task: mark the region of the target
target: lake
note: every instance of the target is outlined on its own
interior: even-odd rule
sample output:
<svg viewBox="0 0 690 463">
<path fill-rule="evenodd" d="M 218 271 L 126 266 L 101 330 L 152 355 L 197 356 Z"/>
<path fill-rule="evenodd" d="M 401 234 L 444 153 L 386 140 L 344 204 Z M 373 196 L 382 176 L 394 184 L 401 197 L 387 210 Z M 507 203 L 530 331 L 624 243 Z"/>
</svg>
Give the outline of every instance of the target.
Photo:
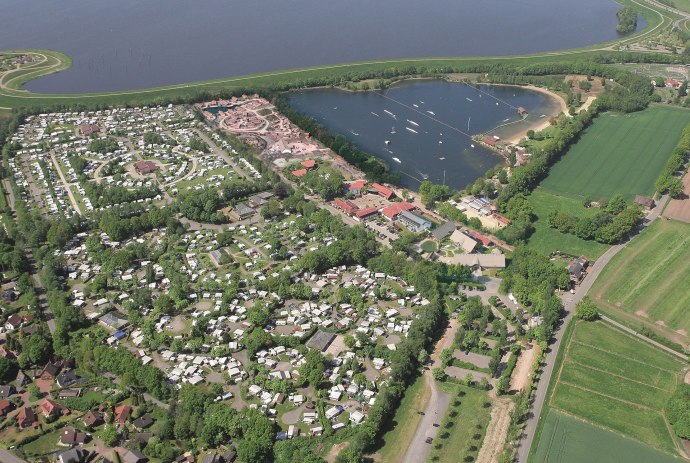
<svg viewBox="0 0 690 463">
<path fill-rule="evenodd" d="M 509 55 L 575 48 L 616 39 L 616 11 L 622 6 L 611 0 L 465 0 L 376 0 L 325 1 L 321 0 L 199 0 L 60 0 L 0 0 L 0 49 L 45 48 L 65 52 L 73 58 L 73 68 L 27 83 L 28 90 L 49 93 L 77 93 L 137 89 L 292 68 L 366 60 L 425 57 Z"/>
<path fill-rule="evenodd" d="M 416 191 L 421 181 L 427 178 L 435 183 L 444 183 L 455 188 L 465 188 L 492 167 L 505 161 L 501 156 L 480 146 L 471 139 L 472 135 L 488 133 L 505 139 L 526 130 L 546 117 L 558 114 L 560 107 L 558 101 L 543 93 L 519 87 L 483 85 L 477 86 L 439 80 L 407 80 L 382 92 L 351 92 L 335 89 L 314 89 L 290 93 L 287 100 L 295 110 L 314 117 L 319 123 L 333 132 L 343 134 L 361 149 L 386 161 L 392 169 L 401 172 L 401 185 Z M 516 110 L 522 106 L 530 114 L 523 120 Z"/>
</svg>

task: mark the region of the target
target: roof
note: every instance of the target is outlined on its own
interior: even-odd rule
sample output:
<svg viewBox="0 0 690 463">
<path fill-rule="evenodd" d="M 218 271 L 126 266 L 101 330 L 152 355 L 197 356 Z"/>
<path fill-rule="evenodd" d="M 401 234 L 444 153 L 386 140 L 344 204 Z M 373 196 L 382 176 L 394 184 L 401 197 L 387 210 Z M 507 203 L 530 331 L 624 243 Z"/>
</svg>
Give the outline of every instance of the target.
<svg viewBox="0 0 690 463">
<path fill-rule="evenodd" d="M 359 218 L 363 218 L 369 216 L 378 212 L 378 209 L 375 207 L 368 207 L 370 208 L 363 209 L 356 212 L 355 211 L 355 216 Z"/>
<path fill-rule="evenodd" d="M 144 429 L 152 425 L 154 422 L 153 418 L 147 413 L 132 422 L 133 425 L 138 429 Z"/>
<path fill-rule="evenodd" d="M 482 235 L 478 233 L 470 231 L 467 234 L 476 240 L 482 243 L 483 246 L 488 246 L 493 242 L 489 238 Z"/>
<path fill-rule="evenodd" d="M 428 223 L 430 223 L 430 221 L 421 216 L 418 215 L 408 211 L 402 211 L 400 214 L 401 218 L 403 218 L 408 221 L 415 223 L 417 225 L 422 226 Z"/>
<path fill-rule="evenodd" d="M 316 163 L 316 161 L 312 159 L 308 159 L 310 160 L 305 160 L 300 163 L 304 168 L 310 169 L 315 167 Z"/>
<path fill-rule="evenodd" d="M 476 247 L 478 243 L 475 240 L 459 230 L 455 230 L 450 237 L 451 241 L 459 246 L 467 253 L 471 253 Z"/>
<path fill-rule="evenodd" d="M 358 207 L 350 201 L 339 199 L 335 199 L 333 202 L 335 206 L 343 210 L 344 212 L 349 213 L 353 213 L 357 211 Z"/>
<path fill-rule="evenodd" d="M 372 183 L 371 186 L 382 196 L 387 199 L 388 199 L 394 195 L 394 191 L 378 183 Z"/>
<path fill-rule="evenodd" d="M 408 202 L 399 202 L 401 203 L 396 203 L 383 209 L 381 212 L 382 214 L 390 219 L 394 219 L 400 212 L 409 210 L 414 209 L 415 206 Z"/>
<path fill-rule="evenodd" d="M 136 168 L 139 172 L 144 173 L 149 173 L 158 170 L 158 165 L 152 161 L 148 160 L 141 160 L 136 163 Z"/>
<path fill-rule="evenodd" d="M 448 221 L 439 226 L 431 232 L 432 236 L 438 240 L 440 240 L 444 238 L 452 233 L 456 230 L 456 226 L 454 222 Z"/>
<path fill-rule="evenodd" d="M 307 169 L 299 169 L 292 171 L 292 175 L 293 175 L 296 177 L 301 177 L 307 174 Z"/>
<path fill-rule="evenodd" d="M 472 266 L 479 266 L 483 268 L 505 268 L 506 264 L 505 255 L 501 254 L 458 254 L 450 258 L 453 264 Z"/>
<path fill-rule="evenodd" d="M 651 198 L 638 195 L 637 194 L 634 200 L 634 203 L 641 205 L 649 209 L 650 209 L 654 208 L 655 204 L 654 200 Z"/>
<path fill-rule="evenodd" d="M 235 213 L 240 216 L 255 214 L 255 210 L 246 204 L 244 203 L 240 203 L 235 206 Z"/>
<path fill-rule="evenodd" d="M 346 188 L 351 191 L 352 190 L 360 190 L 366 187 L 367 181 L 362 179 L 350 183 L 346 185 Z"/>
<path fill-rule="evenodd" d="M 335 339 L 336 335 L 332 333 L 326 332 L 319 330 L 307 341 L 306 346 L 309 348 L 316 349 L 322 352 L 326 350 L 333 341 Z"/>
</svg>

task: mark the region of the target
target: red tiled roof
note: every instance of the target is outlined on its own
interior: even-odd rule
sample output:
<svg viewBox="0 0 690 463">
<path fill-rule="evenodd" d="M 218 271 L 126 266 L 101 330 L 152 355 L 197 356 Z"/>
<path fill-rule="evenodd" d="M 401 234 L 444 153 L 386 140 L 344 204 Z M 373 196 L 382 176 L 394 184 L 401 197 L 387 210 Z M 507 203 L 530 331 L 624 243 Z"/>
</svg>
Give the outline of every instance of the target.
<svg viewBox="0 0 690 463">
<path fill-rule="evenodd" d="M 388 199 L 394 195 L 394 192 L 390 189 L 384 186 L 377 183 L 372 183 L 371 186 L 382 196 L 387 199 Z"/>
<path fill-rule="evenodd" d="M 367 184 L 366 180 L 361 179 L 356 181 L 355 181 L 347 185 L 347 190 L 363 189 L 366 185 Z"/>
<path fill-rule="evenodd" d="M 304 168 L 310 169 L 315 167 L 316 163 L 316 161 L 311 159 L 309 160 L 305 160 L 300 163 Z"/>
<path fill-rule="evenodd" d="M 300 169 L 292 171 L 292 175 L 293 175 L 296 177 L 300 177 L 304 176 L 307 172 L 307 169 Z"/>
<path fill-rule="evenodd" d="M 473 238 L 481 242 L 484 246 L 488 246 L 491 242 L 492 241 L 488 238 L 475 232 L 468 232 L 468 234 Z"/>
<path fill-rule="evenodd" d="M 350 214 L 355 212 L 359 209 L 356 205 L 349 201 L 347 201 L 340 199 L 335 199 L 333 203 L 337 207 L 341 209 L 345 212 Z"/>
<path fill-rule="evenodd" d="M 414 205 L 408 202 L 399 202 L 401 203 L 396 203 L 383 209 L 381 212 L 382 214 L 390 219 L 394 219 L 400 212 L 404 211 L 408 211 L 414 209 Z"/>
<path fill-rule="evenodd" d="M 363 218 L 376 213 L 378 212 L 378 209 L 374 207 L 368 207 L 370 208 L 363 209 L 356 212 L 355 215 L 358 218 Z"/>
</svg>

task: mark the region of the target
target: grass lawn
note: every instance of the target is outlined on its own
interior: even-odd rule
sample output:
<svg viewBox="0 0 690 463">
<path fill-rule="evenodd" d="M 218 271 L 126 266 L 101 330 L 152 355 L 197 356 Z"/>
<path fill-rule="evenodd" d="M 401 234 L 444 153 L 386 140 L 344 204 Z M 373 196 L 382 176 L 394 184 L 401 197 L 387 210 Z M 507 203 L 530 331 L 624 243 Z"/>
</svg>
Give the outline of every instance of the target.
<svg viewBox="0 0 690 463">
<path fill-rule="evenodd" d="M 622 314 L 631 319 L 638 321 L 648 321 L 651 327 L 666 335 L 681 336 L 687 341 L 690 330 L 690 312 L 687 308 L 690 304 L 690 275 L 690 225 L 679 222 L 658 219 L 638 236 L 607 265 L 592 289 L 591 294 L 593 301 L 603 309 Z"/>
<path fill-rule="evenodd" d="M 666 424 L 663 407 L 682 378 L 687 365 L 674 357 L 603 322 L 580 322 L 575 325 L 572 335 L 566 344 L 562 366 L 554 377 L 555 385 L 549 399 L 549 407 L 585 420 L 669 453 L 678 454 L 676 443 Z M 539 443 L 536 461 L 544 461 L 544 452 L 549 453 L 552 446 L 556 445 L 556 451 L 561 452 L 564 447 L 582 445 L 577 437 L 570 437 L 566 432 L 552 429 L 558 427 L 558 419 L 553 425 L 544 425 Z M 627 441 L 616 439 L 622 445 Z M 561 440 L 554 444 L 555 437 Z"/>
<path fill-rule="evenodd" d="M 432 241 L 429 240 L 422 242 L 420 246 L 421 250 L 425 252 L 432 252 L 436 250 L 437 249 L 436 245 L 437 244 Z"/>
<path fill-rule="evenodd" d="M 599 116 L 584 133 L 576 144 L 570 148 L 560 161 L 553 166 L 547 178 L 540 185 L 552 193 L 583 199 L 586 195 L 595 199 L 621 194 L 630 200 L 637 194 L 651 196 L 654 192 L 654 182 L 665 165 L 684 128 L 690 121 L 690 111 L 682 108 L 662 106 L 654 106 L 640 112 L 626 115 L 609 113 Z"/>
<path fill-rule="evenodd" d="M 568 463 L 612 462 L 641 463 L 676 463 L 684 460 L 661 452 L 651 447 L 607 430 L 602 429 L 580 420 L 551 409 L 546 416 L 541 437 L 539 441 L 535 456 L 531 461 L 535 463 L 549 463 L 553 462 Z"/>
<path fill-rule="evenodd" d="M 58 448 L 57 443 L 60 437 L 60 435 L 63 429 L 61 428 L 43 435 L 34 441 L 28 443 L 22 447 L 22 451 L 29 457 L 36 457 L 48 454 Z"/>
<path fill-rule="evenodd" d="M 388 427 L 389 430 L 383 435 L 380 449 L 377 453 L 380 457 L 380 461 L 385 462 L 397 462 L 402 461 L 422 416 L 416 412 L 423 410 L 430 397 L 431 391 L 427 386 L 424 377 L 420 375 L 415 382 L 408 387 L 402 400 L 396 412 L 393 420 Z"/>
<path fill-rule="evenodd" d="M 429 460 L 444 463 L 458 462 L 464 457 L 470 455 L 476 457 L 481 446 L 490 418 L 491 408 L 483 405 L 490 400 L 486 392 L 481 390 L 454 383 L 439 383 L 440 388 L 452 396 L 450 406 L 442 422 L 437 436 L 433 443 L 433 448 L 429 456 Z"/>
<path fill-rule="evenodd" d="M 574 235 L 562 233 L 549 227 L 546 217 L 553 209 L 582 217 L 596 214 L 597 208 L 585 209 L 582 204 L 582 200 L 564 196 L 558 196 L 550 193 L 542 188 L 537 188 L 528 198 L 538 219 L 534 222 L 535 232 L 529 239 L 528 246 L 548 256 L 552 251 L 560 251 L 575 256 L 584 256 L 595 260 L 607 250 L 609 246 L 592 240 L 583 240 Z"/>
</svg>

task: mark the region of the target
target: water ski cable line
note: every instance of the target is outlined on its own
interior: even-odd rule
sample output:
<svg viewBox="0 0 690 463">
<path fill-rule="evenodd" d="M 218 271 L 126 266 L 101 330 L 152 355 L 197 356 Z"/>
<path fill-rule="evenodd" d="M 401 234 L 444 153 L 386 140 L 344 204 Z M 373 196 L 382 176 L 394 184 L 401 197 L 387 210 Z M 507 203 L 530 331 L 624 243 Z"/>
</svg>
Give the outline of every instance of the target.
<svg viewBox="0 0 690 463">
<path fill-rule="evenodd" d="M 485 95 L 503 104 L 504 104 L 517 111 L 519 108 L 491 94 L 484 91 L 479 88 L 468 83 L 464 82 L 461 81 L 461 83 L 468 86 L 484 95 Z"/>
<path fill-rule="evenodd" d="M 447 127 L 461 134 L 466 136 L 471 139 L 472 137 L 470 134 L 458 128 L 436 118 L 429 115 L 422 111 L 416 109 L 384 94 L 377 92 L 381 96 L 395 103 L 413 111 L 419 114 L 428 119 L 438 123 Z"/>
</svg>

